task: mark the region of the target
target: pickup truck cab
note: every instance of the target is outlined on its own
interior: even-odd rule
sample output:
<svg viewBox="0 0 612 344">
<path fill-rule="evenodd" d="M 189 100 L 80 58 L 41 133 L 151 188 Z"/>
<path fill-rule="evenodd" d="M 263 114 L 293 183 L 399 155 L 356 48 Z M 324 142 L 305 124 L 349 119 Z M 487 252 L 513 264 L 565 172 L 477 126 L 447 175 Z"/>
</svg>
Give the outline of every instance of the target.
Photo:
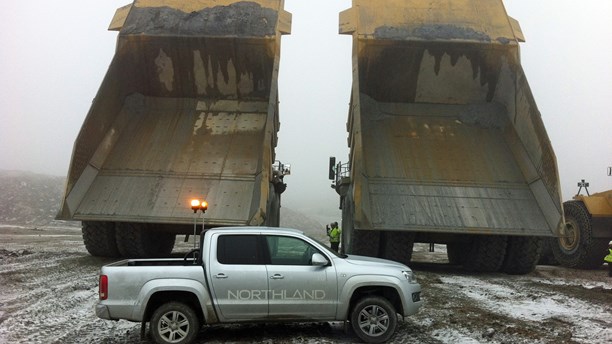
<svg viewBox="0 0 612 344">
<path fill-rule="evenodd" d="M 265 227 L 212 228 L 201 235 L 200 249 L 194 249 L 181 258 L 159 259 L 127 259 L 101 267 L 98 303 L 95 309 L 98 317 L 110 320 L 124 319 L 143 323 L 150 322 L 150 332 L 156 343 L 190 343 L 194 341 L 202 325 L 247 322 L 270 322 L 349 321 L 359 339 L 372 343 L 384 342 L 394 334 L 398 314 L 403 317 L 415 314 L 422 305 L 420 296 L 421 288 L 412 272 L 407 266 L 393 261 L 361 256 L 339 255 L 323 244 L 297 230 Z"/>
</svg>

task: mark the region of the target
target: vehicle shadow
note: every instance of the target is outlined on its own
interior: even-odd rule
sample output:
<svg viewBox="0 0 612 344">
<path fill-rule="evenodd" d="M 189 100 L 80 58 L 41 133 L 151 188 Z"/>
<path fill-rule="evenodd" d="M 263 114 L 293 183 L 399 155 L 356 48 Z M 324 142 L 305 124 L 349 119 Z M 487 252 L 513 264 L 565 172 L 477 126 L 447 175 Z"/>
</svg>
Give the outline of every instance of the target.
<svg viewBox="0 0 612 344">
<path fill-rule="evenodd" d="M 232 324 L 224 325 L 204 326 L 198 335 L 196 343 L 268 343 L 318 342 L 351 343 L 357 342 L 357 338 L 353 336 L 351 330 L 345 330 L 343 322 L 318 322 L 316 323 L 269 323 L 247 324 Z"/>
</svg>

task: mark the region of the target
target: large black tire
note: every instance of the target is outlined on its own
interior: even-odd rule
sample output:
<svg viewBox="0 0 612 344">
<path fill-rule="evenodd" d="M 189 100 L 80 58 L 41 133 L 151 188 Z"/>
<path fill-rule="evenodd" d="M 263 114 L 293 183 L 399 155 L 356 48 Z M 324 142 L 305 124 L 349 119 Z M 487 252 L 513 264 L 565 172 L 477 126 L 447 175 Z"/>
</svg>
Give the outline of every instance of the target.
<svg viewBox="0 0 612 344">
<path fill-rule="evenodd" d="M 463 264 L 465 253 L 465 247 L 462 243 L 458 242 L 451 242 L 446 245 L 447 249 L 447 256 L 450 264 L 456 265 L 460 265 Z"/>
<path fill-rule="evenodd" d="M 120 255 L 116 242 L 115 235 L 115 223 L 111 222 L 96 222 L 82 221 L 82 234 L 84 243 L 87 250 L 92 256 L 109 257 L 119 257 Z"/>
<path fill-rule="evenodd" d="M 591 224 L 591 217 L 583 203 L 579 201 L 568 201 L 563 203 L 565 218 L 565 228 L 567 236 L 559 238 L 556 243 L 551 246 L 555 258 L 561 265 L 572 268 L 591 269 L 600 267 L 603 263 L 603 258 L 607 253 L 608 240 L 594 237 Z"/>
<path fill-rule="evenodd" d="M 364 230 L 353 230 L 352 241 L 352 254 L 368 256 L 373 257 L 378 257 L 379 252 L 380 240 L 380 231 Z"/>
<path fill-rule="evenodd" d="M 132 223 L 118 223 L 116 229 L 116 238 L 117 246 L 121 255 L 125 257 L 140 258 L 167 257 L 171 254 L 175 241 L 175 234 L 157 232 L 144 224 Z"/>
<path fill-rule="evenodd" d="M 361 299 L 356 303 L 351 312 L 350 320 L 352 328 L 357 336 L 362 340 L 368 343 L 381 343 L 389 340 L 394 333 L 397 325 L 397 313 L 393 306 L 387 299 L 376 296 L 372 296 Z"/>
<path fill-rule="evenodd" d="M 507 236 L 479 235 L 481 236 L 474 236 L 471 242 L 467 247 L 463 264 L 464 268 L 469 271 L 480 272 L 494 272 L 499 270 L 503 264 L 506 251 L 507 241 Z"/>
<path fill-rule="evenodd" d="M 539 265 L 559 265 L 553 254 L 552 249 L 552 245 L 558 245 L 558 239 L 551 237 L 547 237 L 542 239 L 542 252 L 540 256 Z"/>
<path fill-rule="evenodd" d="M 383 249 L 381 253 L 382 257 L 388 259 L 402 263 L 409 266 L 411 260 L 415 236 L 415 232 L 384 232 L 384 240 Z"/>
<path fill-rule="evenodd" d="M 517 237 L 513 236 L 508 238 L 508 240 L 504 262 L 502 266 L 502 271 L 511 274 L 517 275 L 526 274 L 534 270 L 540 258 L 543 240 L 539 237 Z"/>
<path fill-rule="evenodd" d="M 198 316 L 192 308 L 185 304 L 177 302 L 169 302 L 162 305 L 155 310 L 151 318 L 150 325 L 150 331 L 152 336 L 156 343 L 161 344 L 185 344 L 192 343 L 196 338 L 200 328 Z"/>
</svg>

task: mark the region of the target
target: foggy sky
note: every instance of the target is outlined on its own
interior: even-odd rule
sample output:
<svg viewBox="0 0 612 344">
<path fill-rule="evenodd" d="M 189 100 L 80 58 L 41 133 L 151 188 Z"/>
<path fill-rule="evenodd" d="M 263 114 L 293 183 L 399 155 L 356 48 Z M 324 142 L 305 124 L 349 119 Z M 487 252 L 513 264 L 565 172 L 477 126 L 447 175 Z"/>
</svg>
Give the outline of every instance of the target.
<svg viewBox="0 0 612 344">
<path fill-rule="evenodd" d="M 129 0 L 71 0 L 53 1 L 31 0 L 4 2 L 0 19 L 0 168 L 6 170 L 22 170 L 55 175 L 65 175 L 68 169 L 73 143 L 113 56 L 117 33 L 106 30 L 116 8 L 129 4 Z M 508 14 L 518 20 L 527 40 L 521 44 L 522 64 L 557 157 L 564 201 L 577 192 L 576 181 L 586 178 L 591 184 L 591 192 L 612 189 L 612 178 L 606 175 L 607 166 L 612 166 L 612 120 L 610 114 L 612 94 L 612 47 L 609 43 L 612 33 L 612 1 L 606 0 L 505 0 Z M 317 0 L 285 0 L 285 9 L 293 14 L 292 34 L 282 38 L 279 90 L 281 126 L 276 158 L 292 165 L 292 175 L 287 177 L 288 189 L 283 195 L 282 205 L 316 215 L 324 222 L 339 218 L 338 197 L 327 179 L 328 158 L 332 155 L 345 162 L 348 157 L 346 123 L 351 84 L 351 36 L 338 34 L 338 12 L 351 7 L 351 1 Z"/>
</svg>

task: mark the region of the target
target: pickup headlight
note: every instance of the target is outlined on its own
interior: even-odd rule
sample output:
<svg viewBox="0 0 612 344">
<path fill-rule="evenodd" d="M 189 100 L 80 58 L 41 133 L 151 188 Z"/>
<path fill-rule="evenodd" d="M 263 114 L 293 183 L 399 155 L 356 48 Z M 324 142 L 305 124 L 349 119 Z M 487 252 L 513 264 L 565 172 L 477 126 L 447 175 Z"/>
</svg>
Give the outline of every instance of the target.
<svg viewBox="0 0 612 344">
<path fill-rule="evenodd" d="M 415 274 L 411 271 L 402 271 L 402 273 L 409 283 L 417 283 L 417 280 Z"/>
</svg>

